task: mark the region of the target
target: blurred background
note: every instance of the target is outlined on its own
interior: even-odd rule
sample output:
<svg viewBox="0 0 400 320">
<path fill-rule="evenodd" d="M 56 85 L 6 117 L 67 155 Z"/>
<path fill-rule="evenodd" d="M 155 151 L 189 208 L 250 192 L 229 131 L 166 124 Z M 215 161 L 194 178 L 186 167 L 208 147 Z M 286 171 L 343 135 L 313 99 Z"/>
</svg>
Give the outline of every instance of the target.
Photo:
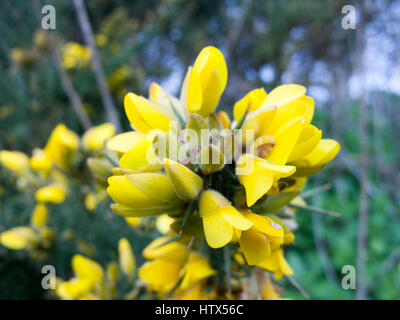
<svg viewBox="0 0 400 320">
<path fill-rule="evenodd" d="M 295 278 L 312 299 L 352 299 L 356 298 L 395 299 L 400 298 L 400 196 L 398 192 L 400 182 L 400 0 L 365 1 L 319 0 L 196 0 L 99 0 L 85 2 L 106 83 L 123 129 L 130 130 L 123 109 L 123 96 L 130 91 L 147 96 L 148 85 L 153 81 L 160 83 L 172 94 L 178 95 L 185 71 L 203 47 L 213 45 L 222 50 L 227 61 L 229 73 L 228 85 L 219 106 L 230 113 L 234 103 L 253 88 L 263 87 L 268 91 L 282 83 L 297 83 L 307 86 L 309 95 L 316 100 L 315 124 L 323 130 L 323 135 L 340 141 L 342 149 L 336 160 L 308 182 L 307 189 L 330 185 L 329 190 L 306 199 L 308 204 L 341 213 L 342 217 L 338 218 L 298 211 L 297 216 L 299 227 L 294 245 L 287 249 L 287 258 L 295 273 Z M 0 149 L 20 150 L 29 153 L 36 147 L 43 147 L 51 130 L 61 121 L 80 135 L 84 130 L 84 125 L 70 99 L 75 92 L 93 124 L 99 124 L 109 120 L 98 85 L 98 69 L 92 67 L 81 21 L 72 0 L 43 1 L 2 0 L 0 6 Z M 72 199 L 52 210 L 51 226 L 60 233 L 74 229 L 76 242 L 65 242 L 59 236 L 46 261 L 56 266 L 57 276 L 65 278 L 71 273 L 70 260 L 73 253 L 82 252 L 100 262 L 115 260 L 118 239 L 124 236 L 133 244 L 139 265 L 142 261 L 139 253 L 150 239 L 139 230 L 133 230 L 119 217 L 111 213 L 106 204 L 90 215 L 77 199 Z M 0 299 L 44 299 L 50 296 L 40 287 L 42 262 L 37 264 L 23 252 L 13 251 L 0 247 Z M 12 184 L 5 169 L 0 170 L 0 231 L 28 223 L 34 203 L 33 197 L 23 194 Z M 56 29 L 43 33 L 40 21 L 43 16 L 39 9 L 45 4 L 52 4 L 56 10 Z M 341 285 L 344 265 L 351 265 L 357 268 L 359 282 L 356 290 L 344 290 Z M 341 11 L 344 5 L 353 5 L 356 10 L 356 29 L 343 29 L 342 20 L 347 15 Z M 284 297 L 302 298 L 301 294 L 283 281 Z"/>
</svg>

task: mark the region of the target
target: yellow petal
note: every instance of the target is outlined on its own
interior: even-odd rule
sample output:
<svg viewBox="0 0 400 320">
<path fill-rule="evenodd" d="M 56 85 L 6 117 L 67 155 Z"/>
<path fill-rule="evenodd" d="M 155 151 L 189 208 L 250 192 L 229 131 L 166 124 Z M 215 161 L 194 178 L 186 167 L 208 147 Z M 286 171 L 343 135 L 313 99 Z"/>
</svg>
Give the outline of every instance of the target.
<svg viewBox="0 0 400 320">
<path fill-rule="evenodd" d="M 106 140 L 107 140 L 114 136 L 116 130 L 114 125 L 110 123 L 104 123 L 104 124 L 94 127 L 85 132 L 82 138 L 82 142 L 85 149 L 92 151 L 98 150 L 102 148 Z"/>
<path fill-rule="evenodd" d="M 273 135 L 275 141 L 275 145 L 271 151 L 267 156 L 266 160 L 277 165 L 284 165 L 288 162 L 289 157 L 293 150 L 302 130 L 304 125 L 304 121 L 302 117 L 299 117 L 288 124 Z"/>
<path fill-rule="evenodd" d="M 274 165 L 263 159 L 251 156 L 251 155 L 246 154 L 241 156 L 237 164 L 236 173 L 238 175 L 240 183 L 244 186 L 246 191 L 247 205 L 248 207 L 252 206 L 255 202 L 268 192 L 274 183 L 275 183 L 282 177 L 286 177 L 291 175 L 295 172 L 296 168 L 292 166 L 282 166 Z"/>
<path fill-rule="evenodd" d="M 275 106 L 278 108 L 287 104 L 303 96 L 306 92 L 306 88 L 300 85 L 294 84 L 284 84 L 286 85 L 281 85 L 272 90 L 264 101 L 261 107 L 268 106 Z"/>
<path fill-rule="evenodd" d="M 309 167 L 320 166 L 324 165 L 332 160 L 336 156 L 340 149 L 340 145 L 337 141 L 330 139 L 321 139 L 319 143 L 316 148 L 309 153 L 304 157 L 294 162 L 294 165 L 300 167 Z"/>
<path fill-rule="evenodd" d="M 41 203 L 40 203 L 36 205 L 31 218 L 31 223 L 34 227 L 39 228 L 43 227 L 47 223 L 48 219 L 48 211 L 45 205 Z"/>
<path fill-rule="evenodd" d="M 253 224 L 253 222 L 244 217 L 239 211 L 232 206 L 227 207 L 223 208 L 220 209 L 218 214 L 222 215 L 223 218 L 233 227 L 240 230 L 248 230 Z"/>
<path fill-rule="evenodd" d="M 21 173 L 22 172 L 29 167 L 29 159 L 27 155 L 21 152 L 15 151 L 0 151 L 0 163 L 8 169 L 17 173 Z"/>
<path fill-rule="evenodd" d="M 153 198 L 169 204 L 178 202 L 179 200 L 176 195 L 174 191 L 173 185 L 170 180 L 165 174 L 159 173 L 136 173 L 134 174 L 126 175 L 130 182 L 139 189 L 146 194 Z"/>
<path fill-rule="evenodd" d="M 199 195 L 203 188 L 203 180 L 195 173 L 188 168 L 179 163 L 172 160 L 166 158 L 164 161 L 164 168 L 171 182 L 176 194 L 180 199 L 188 201 L 195 198 Z"/>
<path fill-rule="evenodd" d="M 215 248 L 219 248 L 224 246 L 232 240 L 233 236 L 233 229 L 230 223 L 221 215 L 217 213 L 218 214 L 208 215 L 203 218 L 203 225 L 205 237 L 207 242 L 210 247 Z"/>
<path fill-rule="evenodd" d="M 185 266 L 184 270 L 185 274 L 180 287 L 182 289 L 186 289 L 188 288 L 197 282 L 210 276 L 215 274 L 217 272 L 213 269 L 212 269 L 208 259 L 199 254 L 193 251 L 189 256 L 188 261 Z"/>
<path fill-rule="evenodd" d="M 220 208 L 227 207 L 231 206 L 231 202 L 224 197 L 223 195 L 216 191 L 211 189 L 208 190 L 203 192 L 201 196 L 199 204 L 200 212 L 200 217 L 204 217 L 212 215 L 217 212 Z"/>
<path fill-rule="evenodd" d="M 179 260 L 183 264 L 186 260 L 188 256 L 188 250 L 186 246 L 182 243 L 178 241 L 175 241 L 167 243 L 170 239 L 170 237 L 163 237 L 157 238 L 150 243 L 143 251 L 143 255 L 146 259 L 151 260 L 158 258 L 169 260 Z"/>
<path fill-rule="evenodd" d="M 265 260 L 270 254 L 271 250 L 269 242 L 265 235 L 252 228 L 251 229 L 243 232 L 239 242 L 240 247 L 245 257 L 248 264 L 251 265 L 255 265 L 255 264 Z"/>
<path fill-rule="evenodd" d="M 292 275 L 293 271 L 285 259 L 283 255 L 283 251 L 284 250 L 280 249 L 279 250 L 275 250 L 268 258 L 260 263 L 256 265 L 260 267 L 272 272 L 274 272 L 275 276 L 275 279 L 278 280 L 284 275 Z"/>
<path fill-rule="evenodd" d="M 37 237 L 35 233 L 31 228 L 27 227 L 16 227 L 6 231 L 0 233 L 0 241 L 1 245 L 13 250 L 19 250 L 26 249 L 34 245 L 37 240 Z"/>
<path fill-rule="evenodd" d="M 134 172 L 147 172 L 158 171 L 162 168 L 162 164 L 159 161 L 155 154 L 150 138 L 146 138 L 136 143 L 130 151 L 124 154 L 121 158 L 119 163 L 121 168 L 126 169 L 132 170 Z"/>
<path fill-rule="evenodd" d="M 287 162 L 292 162 L 302 158 L 311 152 L 318 145 L 322 135 L 322 131 L 310 124 L 306 124 L 303 128 L 298 140 Z"/>
<path fill-rule="evenodd" d="M 134 275 L 135 270 L 136 266 L 135 258 L 130 244 L 127 239 L 123 238 L 119 240 L 118 247 L 119 260 L 119 264 L 123 273 L 131 279 Z"/>
<path fill-rule="evenodd" d="M 201 107 L 203 98 L 202 93 L 200 78 L 199 74 L 193 71 L 192 67 L 189 67 L 184 80 L 181 91 L 181 103 L 187 120 L 189 117 L 189 113 L 199 112 L 198 111 Z"/>
<path fill-rule="evenodd" d="M 264 108 L 260 108 L 248 114 L 243 124 L 242 129 L 242 139 L 244 144 L 248 144 L 254 141 L 252 139 L 248 139 L 252 137 L 256 138 L 263 134 L 265 125 L 272 122 L 275 116 L 276 112 L 276 107 L 266 107 Z M 254 134 L 250 134 L 245 131 L 253 130 Z"/>
<path fill-rule="evenodd" d="M 128 132 L 117 135 L 108 140 L 106 145 L 108 149 L 109 149 L 115 152 L 122 154 L 126 153 L 133 149 L 135 145 L 144 140 L 145 137 L 141 134 L 142 133 L 131 131 L 133 132 Z"/>
<path fill-rule="evenodd" d="M 169 216 L 167 215 L 162 215 L 157 217 L 155 227 L 156 225 L 156 229 L 162 234 L 165 235 L 169 233 L 171 229 L 171 225 L 175 220 Z"/>
<path fill-rule="evenodd" d="M 65 187 L 57 183 L 51 185 L 43 187 L 38 190 L 37 191 L 35 195 L 36 201 L 46 203 L 51 203 L 58 204 L 64 202 L 66 195 L 67 192 Z"/>
<path fill-rule="evenodd" d="M 227 113 L 223 111 L 219 111 L 217 114 L 218 117 L 220 121 L 221 122 L 224 129 L 229 129 L 231 124 L 230 118 L 229 117 Z"/>
<path fill-rule="evenodd" d="M 95 261 L 85 257 L 79 254 L 77 254 L 73 256 L 72 261 L 72 267 L 76 275 L 80 278 L 88 279 L 96 283 L 102 280 L 103 276 L 103 269 L 100 264 L 99 264 Z"/>
<path fill-rule="evenodd" d="M 206 88 L 211 80 L 214 70 L 217 74 L 221 84 L 221 91 L 224 90 L 227 82 L 228 72 L 226 64 L 224 57 L 220 51 L 217 48 L 210 46 L 202 49 L 197 58 L 192 68 L 201 75 L 202 88 Z"/>
<path fill-rule="evenodd" d="M 45 173 L 48 173 L 52 166 L 52 162 L 50 157 L 48 156 L 44 150 L 40 149 L 34 149 L 33 154 L 30 160 L 30 165 L 33 170 Z"/>
<path fill-rule="evenodd" d="M 165 202 L 157 199 L 146 193 L 131 183 L 127 176 L 113 176 L 108 179 L 109 186 L 107 189 L 108 193 L 114 201 L 127 207 L 128 207 L 140 210 L 141 209 L 152 208 L 156 207 L 165 206 Z"/>
<path fill-rule="evenodd" d="M 233 110 L 234 119 L 235 121 L 239 121 L 247 111 L 247 113 L 250 113 L 258 109 L 267 96 L 266 91 L 262 88 L 258 88 L 260 89 L 255 89 L 251 91 L 242 98 L 242 99 L 235 103 Z"/>
<path fill-rule="evenodd" d="M 128 93 L 125 97 L 124 103 L 125 107 L 125 111 L 130 122 L 134 128 L 141 132 L 145 134 L 152 129 L 160 129 L 164 131 L 168 130 L 170 121 L 166 115 L 160 112 L 152 102 L 144 98 L 145 97 L 138 96 L 133 93 Z"/>
<path fill-rule="evenodd" d="M 161 293 L 165 293 L 171 289 L 178 281 L 180 276 L 180 272 L 183 264 L 175 260 L 156 259 L 156 260 L 150 262 L 146 262 L 139 270 L 138 274 L 140 278 L 147 282 L 150 286 L 150 288 Z"/>
</svg>

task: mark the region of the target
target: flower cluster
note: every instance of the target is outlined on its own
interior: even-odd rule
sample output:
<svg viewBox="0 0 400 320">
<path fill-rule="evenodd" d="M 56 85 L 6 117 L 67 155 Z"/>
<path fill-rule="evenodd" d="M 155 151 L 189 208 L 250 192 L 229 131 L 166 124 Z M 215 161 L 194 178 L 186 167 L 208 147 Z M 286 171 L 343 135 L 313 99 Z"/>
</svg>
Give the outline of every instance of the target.
<svg viewBox="0 0 400 320">
<path fill-rule="evenodd" d="M 203 238 L 210 249 L 229 248 L 225 258 L 231 260 L 238 254 L 243 255 L 248 266 L 256 266 L 274 273 L 276 279 L 293 272 L 283 256 L 284 248 L 294 241 L 293 229 L 296 225 L 293 215 L 281 214 L 279 210 L 292 201 L 302 201 L 297 198 L 306 182 L 307 177 L 316 173 L 335 157 L 341 147 L 336 141 L 322 138 L 322 131 L 311 124 L 314 112 L 314 100 L 306 94 L 305 87 L 294 84 L 281 85 L 267 94 L 263 88 L 252 90 L 233 106 L 233 121 L 224 111 L 214 112 L 227 83 L 228 76 L 226 64 L 222 53 L 214 47 L 206 47 L 200 53 L 193 66 L 189 68 L 184 79 L 179 100 L 155 83 L 150 84 L 149 99 L 129 92 L 125 98 L 125 111 L 134 131 L 123 133 L 108 140 L 107 147 L 119 155 L 119 167 L 113 169 L 113 176 L 109 178 L 107 192 L 114 201 L 112 208 L 114 212 L 125 217 L 143 217 L 167 215 L 173 219 L 166 239 L 157 239 L 144 250 L 144 257 L 150 261 L 140 268 L 139 276 L 148 283 L 149 289 L 164 297 L 172 288 L 176 294 L 181 294 L 191 286 L 202 293 L 205 285 L 213 282 L 205 279 L 222 271 L 217 261 L 211 265 L 202 256 L 222 255 L 221 251 L 211 251 L 204 244 Z M 196 266 L 195 276 L 191 275 L 191 264 Z M 224 283 L 231 293 L 231 283 Z"/>
<path fill-rule="evenodd" d="M 48 226 L 49 216 L 48 206 L 61 204 L 66 200 L 70 187 L 78 184 L 81 188 L 84 183 L 83 161 L 87 160 L 93 169 L 93 174 L 97 182 L 93 184 L 91 178 L 86 188 L 91 191 L 86 191 L 85 202 L 88 210 L 93 211 L 97 205 L 107 197 L 104 188 L 99 181 L 106 182 L 107 178 L 111 173 L 112 164 L 102 156 L 104 142 L 115 134 L 115 129 L 113 125 L 107 123 L 88 130 L 81 138 L 62 124 L 57 125 L 51 133 L 47 143 L 43 149 L 34 149 L 30 157 L 23 152 L 0 150 L 0 163 L 13 174 L 16 179 L 17 185 L 23 191 L 33 193 L 37 204 L 32 213 L 29 226 L 18 226 L 0 233 L 0 244 L 10 249 L 17 250 L 28 249 L 34 257 L 40 258 L 42 254 L 51 244 L 54 234 Z M 99 168 L 101 166 L 103 176 L 99 178 Z"/>
</svg>

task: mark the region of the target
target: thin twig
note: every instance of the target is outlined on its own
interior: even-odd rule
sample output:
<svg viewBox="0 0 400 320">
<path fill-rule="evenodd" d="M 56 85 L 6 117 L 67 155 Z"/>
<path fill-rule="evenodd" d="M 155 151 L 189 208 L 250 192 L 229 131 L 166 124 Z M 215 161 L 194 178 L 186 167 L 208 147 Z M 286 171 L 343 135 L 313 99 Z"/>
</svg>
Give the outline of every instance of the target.
<svg viewBox="0 0 400 320">
<path fill-rule="evenodd" d="M 95 73 L 96 81 L 98 85 L 102 101 L 108 117 L 109 121 L 115 125 L 117 132 L 121 132 L 121 127 L 116 110 L 110 92 L 108 85 L 106 81 L 105 75 L 101 65 L 99 54 L 94 39 L 92 27 L 90 23 L 85 5 L 83 0 L 73 0 L 74 5 L 78 20 L 83 36 L 84 40 L 86 44 L 91 50 L 91 62 L 94 73 Z"/>
<path fill-rule="evenodd" d="M 89 116 L 85 110 L 81 100 L 71 81 L 68 76 L 66 71 L 63 65 L 54 40 L 51 31 L 44 32 L 46 39 L 50 46 L 52 60 L 56 69 L 57 73 L 59 77 L 63 88 L 82 126 L 85 130 L 89 129 L 92 125 Z M 33 2 L 36 16 L 39 22 L 41 18 L 40 14 L 41 10 L 41 5 L 40 0 L 34 0 Z"/>
<path fill-rule="evenodd" d="M 337 212 L 335 212 L 320 208 L 312 206 L 305 205 L 301 205 L 290 203 L 289 202 L 288 206 L 293 208 L 300 209 L 312 212 L 314 213 L 326 215 L 340 218 L 341 216 L 341 214 Z"/>
<path fill-rule="evenodd" d="M 320 186 L 304 192 L 300 195 L 303 199 L 307 198 L 312 197 L 318 194 L 326 191 L 330 189 L 331 189 L 332 186 L 330 184 L 326 184 L 321 186 Z"/>
<path fill-rule="evenodd" d="M 287 275 L 285 275 L 285 279 L 288 281 L 290 285 L 301 293 L 306 299 L 310 299 L 310 297 L 306 291 L 300 286 L 294 278 Z"/>
</svg>

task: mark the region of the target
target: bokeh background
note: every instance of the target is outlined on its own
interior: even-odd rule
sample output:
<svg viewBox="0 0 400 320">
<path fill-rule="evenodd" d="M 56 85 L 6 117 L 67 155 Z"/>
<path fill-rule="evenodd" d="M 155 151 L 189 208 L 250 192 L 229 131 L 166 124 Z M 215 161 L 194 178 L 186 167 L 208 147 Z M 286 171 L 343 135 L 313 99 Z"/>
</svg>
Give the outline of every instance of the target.
<svg viewBox="0 0 400 320">
<path fill-rule="evenodd" d="M 282 83 L 299 83 L 308 87 L 308 94 L 316 100 L 315 122 L 325 135 L 341 142 L 342 149 L 337 158 L 308 182 L 308 189 L 330 184 L 330 190 L 306 199 L 309 204 L 341 213 L 342 219 L 298 211 L 299 229 L 296 233 L 296 245 L 287 249 L 287 257 L 295 272 L 295 279 L 313 299 L 352 299 L 362 296 L 374 299 L 398 299 L 400 295 L 400 196 L 398 192 L 400 184 L 400 0 L 363 1 L 303 0 L 194 0 L 99 0 L 85 1 L 107 83 L 124 131 L 130 128 L 123 110 L 123 96 L 130 91 L 147 96 L 148 85 L 153 81 L 160 83 L 172 94 L 178 94 L 185 71 L 203 47 L 213 45 L 221 49 L 226 57 L 229 71 L 228 85 L 219 106 L 231 113 L 233 104 L 252 88 L 263 87 L 268 91 Z M 83 128 L 62 85 L 52 56 L 55 48 L 62 58 L 62 67 L 71 81 L 93 123 L 99 124 L 108 120 L 89 59 L 73 45 L 86 44 L 71 0 L 43 1 L 1 0 L 0 8 L 0 149 L 20 150 L 29 153 L 35 147 L 43 147 L 52 128 L 61 121 L 81 135 Z M 137 260 L 141 264 L 140 252 L 149 240 L 147 233 L 132 229 L 105 204 L 92 213 L 87 213 L 82 200 L 72 196 L 64 205 L 51 208 L 52 219 L 50 225 L 61 234 L 67 230 L 74 230 L 75 240 L 66 242 L 61 235 L 52 247 L 46 263 L 55 265 L 58 277 L 67 278 L 71 273 L 70 260 L 73 254 L 81 252 L 102 263 L 115 259 L 118 239 L 126 236 L 133 245 Z M 0 299 L 39 299 L 52 298 L 40 287 L 42 262 L 31 261 L 25 252 L 11 251 L 0 246 Z M 28 223 L 34 203 L 33 197 L 19 192 L 4 169 L 0 170 L 0 231 Z M 366 253 L 365 274 L 360 280 L 366 291 L 344 290 L 341 285 L 343 265 L 362 267 L 362 260 L 356 258 Z M 56 9 L 56 30 L 50 32 L 54 47 L 42 36 L 36 4 L 52 4 Z M 357 22 L 355 29 L 342 29 L 342 7 L 349 4 L 356 6 Z M 296 299 L 304 297 L 282 280 L 280 284 L 286 289 L 285 296 Z"/>
</svg>

